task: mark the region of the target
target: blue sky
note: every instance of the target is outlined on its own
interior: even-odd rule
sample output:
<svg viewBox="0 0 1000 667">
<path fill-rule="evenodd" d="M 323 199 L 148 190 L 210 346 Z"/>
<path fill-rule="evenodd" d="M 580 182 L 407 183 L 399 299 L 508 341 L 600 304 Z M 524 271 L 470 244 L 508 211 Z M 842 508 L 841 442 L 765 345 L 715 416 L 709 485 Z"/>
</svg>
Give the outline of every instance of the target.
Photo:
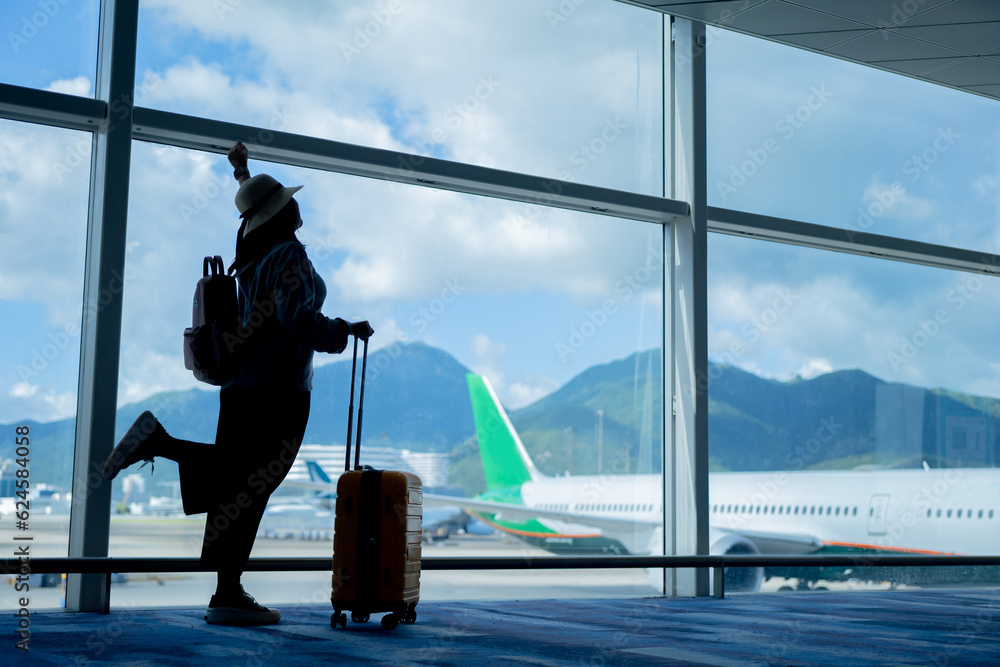
<svg viewBox="0 0 1000 667">
<path fill-rule="evenodd" d="M 144 106 L 654 194 L 661 188 L 659 17 L 611 0 L 586 2 L 555 26 L 545 17 L 558 1 L 401 3 L 399 13 L 377 15 L 378 3 L 237 3 L 220 15 L 219 4 L 150 0 L 141 8 L 137 76 Z M 472 368 L 489 374 L 508 405 L 520 406 L 558 387 L 584 368 L 657 345 L 660 335 L 659 278 L 642 281 L 625 297 L 622 280 L 641 274 L 659 230 L 649 225 L 322 173 L 251 162 L 253 172 L 266 170 L 288 184 L 303 184 L 304 239 L 330 290 L 326 313 L 372 320 L 382 346 L 404 338 L 438 345 Z M 928 241 L 997 252 L 1000 103 L 722 31 L 712 31 L 709 44 L 709 189 L 712 204 L 840 227 Z M 996 284 L 971 284 L 965 274 L 713 235 L 709 247 L 710 356 L 770 377 L 809 376 L 839 368 L 861 368 L 884 379 L 1000 396 L 1000 371 L 989 362 L 994 343 Z M 87 151 L 78 133 L 0 122 L 0 267 L 3 332 L 0 421 L 68 416 L 75 407 L 77 338 L 47 361 L 45 371 L 24 379 L 16 371 L 79 319 L 87 177 Z M 197 385 L 181 363 L 180 340 L 202 254 L 231 254 L 236 186 L 224 157 L 139 143 L 133 153 L 120 401 Z M 0 60 L 0 81 L 92 96 L 97 2 L 69 0 L 32 38 Z M 14 33 L 39 10 L 38 3 L 4 3 L 0 23 Z M 943 310 L 946 319 L 910 359 L 894 361 L 898 352 Z M 934 162 L 914 172 L 913 156 L 934 157 Z M 364 43 L 347 57 L 343 46 Z"/>
<path fill-rule="evenodd" d="M 47 88 L 54 80 L 88 77 L 92 85 L 96 71 L 97 29 L 99 14 L 99 0 L 56 0 L 52 2 L 7 2 L 0 4 L 0 24 L 3 28 L 3 56 L 0 60 L 0 82 L 38 88 Z"/>
</svg>

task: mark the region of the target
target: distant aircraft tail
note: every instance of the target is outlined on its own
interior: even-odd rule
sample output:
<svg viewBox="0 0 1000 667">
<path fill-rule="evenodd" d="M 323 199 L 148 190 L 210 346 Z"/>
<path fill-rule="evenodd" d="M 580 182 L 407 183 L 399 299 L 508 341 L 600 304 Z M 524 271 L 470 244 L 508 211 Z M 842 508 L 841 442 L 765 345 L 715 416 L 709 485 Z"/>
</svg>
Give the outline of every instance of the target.
<svg viewBox="0 0 1000 667">
<path fill-rule="evenodd" d="M 311 481 L 319 483 L 333 484 L 333 482 L 320 465 L 314 461 L 308 460 L 305 461 Z"/>
<path fill-rule="evenodd" d="M 525 482 L 542 478 L 532 462 L 489 382 L 485 377 L 469 373 L 467 379 L 479 447 L 482 458 L 484 473 L 489 490 L 511 487 L 518 487 Z"/>
</svg>

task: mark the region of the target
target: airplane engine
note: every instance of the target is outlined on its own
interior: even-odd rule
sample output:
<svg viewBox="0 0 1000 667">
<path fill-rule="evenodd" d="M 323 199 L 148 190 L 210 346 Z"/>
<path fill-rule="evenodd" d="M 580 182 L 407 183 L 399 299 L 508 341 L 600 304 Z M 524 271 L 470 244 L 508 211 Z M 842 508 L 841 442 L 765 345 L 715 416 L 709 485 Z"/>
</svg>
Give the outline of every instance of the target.
<svg viewBox="0 0 1000 667">
<path fill-rule="evenodd" d="M 710 535 L 711 542 L 710 555 L 726 555 L 759 554 L 760 550 L 752 541 L 739 535 L 722 531 L 711 530 Z M 746 568 L 734 568 L 726 567 L 724 574 L 725 592 L 754 592 L 759 590 L 764 575 L 762 567 Z"/>
</svg>

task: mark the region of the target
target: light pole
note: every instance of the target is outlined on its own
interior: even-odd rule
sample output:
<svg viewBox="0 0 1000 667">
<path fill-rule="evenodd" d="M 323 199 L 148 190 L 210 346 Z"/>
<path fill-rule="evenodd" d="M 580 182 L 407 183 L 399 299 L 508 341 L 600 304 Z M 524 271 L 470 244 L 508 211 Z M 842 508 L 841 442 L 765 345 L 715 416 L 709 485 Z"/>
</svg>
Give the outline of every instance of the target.
<svg viewBox="0 0 1000 667">
<path fill-rule="evenodd" d="M 599 475 L 602 471 L 602 462 L 603 454 L 602 456 L 603 444 L 603 424 L 604 412 L 602 409 L 598 409 L 596 413 L 598 418 L 597 427 L 598 453 L 597 471 Z"/>
<path fill-rule="evenodd" d="M 572 426 L 569 426 L 564 429 L 567 439 L 568 455 L 567 472 L 568 476 L 572 474 L 573 452 L 573 434 L 574 430 Z"/>
</svg>

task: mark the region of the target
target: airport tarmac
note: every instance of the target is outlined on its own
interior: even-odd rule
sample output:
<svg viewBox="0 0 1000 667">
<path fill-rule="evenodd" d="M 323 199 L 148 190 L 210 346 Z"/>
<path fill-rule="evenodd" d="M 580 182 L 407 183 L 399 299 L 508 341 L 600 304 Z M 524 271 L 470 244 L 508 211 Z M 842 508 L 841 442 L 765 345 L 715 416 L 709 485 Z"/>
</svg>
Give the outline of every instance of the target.
<svg viewBox="0 0 1000 667">
<path fill-rule="evenodd" d="M 478 600 L 516 600 L 594 597 L 635 597 L 655 595 L 657 591 L 645 570 L 597 570 L 563 571 L 429 571 L 421 573 L 421 601 Z M 200 553 L 205 517 L 131 517 L 113 517 L 109 552 L 112 557 L 197 557 Z M 126 582 L 112 585 L 111 604 L 115 608 L 187 607 L 205 605 L 214 591 L 215 575 L 210 573 L 164 573 L 160 574 L 129 574 Z M 330 602 L 331 572 L 245 573 L 244 587 L 264 605 L 307 604 Z M 503 534 L 487 536 L 461 535 L 424 547 L 424 557 L 447 556 L 507 556 L 537 557 L 549 554 Z M 258 537 L 251 557 L 333 557 L 331 540 L 273 539 Z M 32 554 L 47 557 L 65 555 L 68 517 L 46 516 L 32 521 Z M 34 588 L 31 592 L 33 610 L 62 607 L 61 588 Z M 4 609 L 15 609 L 15 588 L 4 584 L 1 589 Z M 12 545 L 14 531 L 7 525 L 0 529 L 0 544 Z"/>
<path fill-rule="evenodd" d="M 490 571 L 426 571 L 421 574 L 421 601 L 528 600 L 582 598 L 621 598 L 654 596 L 660 594 L 649 574 L 641 569 L 592 569 L 584 570 Z M 124 515 L 111 518 L 110 556 L 115 557 L 197 557 L 200 553 L 205 517 L 157 517 Z M 216 585 L 213 573 L 162 573 L 158 574 L 128 574 L 126 582 L 113 584 L 111 602 L 114 609 L 205 606 Z M 244 575 L 245 588 L 264 605 L 313 604 L 330 602 L 331 572 L 252 572 Z M 424 557 L 447 556 L 473 557 L 480 556 L 544 557 L 550 554 L 500 533 L 488 536 L 459 535 L 442 542 L 424 545 Z M 66 556 L 69 517 L 65 515 L 44 515 L 31 519 L 31 553 L 38 557 Z M 332 557 L 332 545 L 330 539 L 277 539 L 258 537 L 251 557 Z M 61 587 L 35 587 L 31 591 L 31 608 L 37 610 L 63 607 Z M 0 596 L 4 610 L 16 609 L 17 591 L 7 582 L 0 582 Z M 889 587 L 858 582 L 827 584 L 831 590 L 874 590 Z M 0 545 L 13 545 L 15 533 L 12 520 L 0 523 Z M 762 585 L 761 592 L 774 592 L 791 582 L 773 578 Z"/>
</svg>

